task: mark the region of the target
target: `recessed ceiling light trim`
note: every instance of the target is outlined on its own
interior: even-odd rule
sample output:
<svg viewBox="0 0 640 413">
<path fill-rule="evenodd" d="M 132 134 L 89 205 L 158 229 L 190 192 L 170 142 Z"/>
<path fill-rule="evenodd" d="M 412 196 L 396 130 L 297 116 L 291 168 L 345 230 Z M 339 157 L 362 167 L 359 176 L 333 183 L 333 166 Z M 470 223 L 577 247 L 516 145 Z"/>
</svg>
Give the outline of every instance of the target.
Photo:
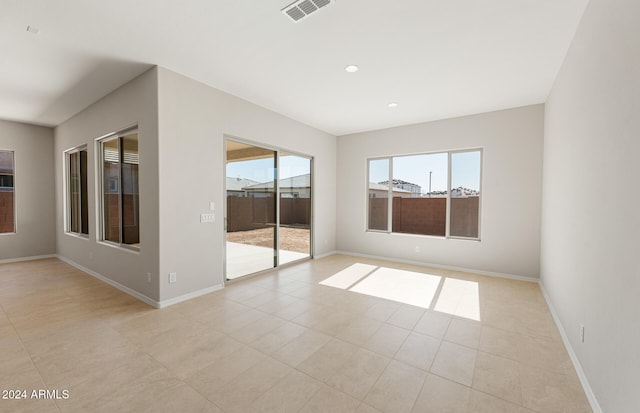
<svg viewBox="0 0 640 413">
<path fill-rule="evenodd" d="M 388 107 L 391 108 L 396 108 L 398 107 L 398 103 L 396 102 L 392 102 L 388 104 Z"/>
<path fill-rule="evenodd" d="M 359 70 L 359 66 L 355 65 L 349 65 L 345 67 L 345 71 L 349 73 L 354 73 L 358 71 Z"/>
<path fill-rule="evenodd" d="M 32 34 L 37 35 L 41 32 L 40 31 L 37 27 L 29 25 L 28 27 L 27 25 L 26 31 Z"/>
<path fill-rule="evenodd" d="M 298 0 L 283 8 L 281 11 L 295 22 L 297 22 L 307 17 L 313 13 L 326 6 L 334 2 L 334 0 Z"/>
</svg>

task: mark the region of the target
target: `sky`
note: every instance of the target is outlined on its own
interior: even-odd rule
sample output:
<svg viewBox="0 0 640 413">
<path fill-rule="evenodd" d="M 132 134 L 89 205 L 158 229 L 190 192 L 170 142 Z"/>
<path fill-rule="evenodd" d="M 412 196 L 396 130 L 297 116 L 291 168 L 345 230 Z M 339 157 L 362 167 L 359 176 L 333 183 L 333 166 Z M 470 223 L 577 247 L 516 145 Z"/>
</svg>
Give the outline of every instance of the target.
<svg viewBox="0 0 640 413">
<path fill-rule="evenodd" d="M 274 179 L 275 173 L 274 162 L 273 158 L 260 159 L 246 161 L 232 162 L 227 164 L 227 177 L 234 178 L 241 178 L 250 179 L 261 183 Z M 295 176 L 304 175 L 310 173 L 310 159 L 291 155 L 284 156 L 280 155 L 280 179 L 284 179 Z"/>
<path fill-rule="evenodd" d="M 434 154 L 399 156 L 393 158 L 393 179 L 398 179 L 421 185 L 423 193 L 427 193 L 429 189 L 429 177 L 431 171 L 431 191 L 447 191 L 448 158 L 447 153 L 436 153 Z M 452 188 L 463 187 L 479 191 L 480 181 L 480 151 L 471 152 L 453 152 L 452 157 Z M 249 179 L 261 183 L 274 179 L 273 158 L 262 159 L 227 163 L 227 177 Z M 310 170 L 310 160 L 306 158 L 291 155 L 280 157 L 280 179 L 307 174 Z M 370 181 L 376 182 L 388 181 L 389 159 L 372 159 L 370 163 Z"/>
<path fill-rule="evenodd" d="M 401 156 L 393 158 L 393 179 L 397 179 L 420 185 L 423 193 L 427 193 L 429 189 L 429 178 L 431 174 L 431 191 L 447 191 L 448 169 L 447 165 L 448 159 L 447 153 Z M 480 151 L 472 152 L 458 152 L 452 154 L 452 188 L 463 187 L 476 190 L 480 190 Z M 370 181 L 378 183 L 388 180 L 389 168 L 389 159 L 375 159 L 370 161 Z"/>
<path fill-rule="evenodd" d="M 463 187 L 480 191 L 481 171 L 481 158 L 479 150 L 472 152 L 461 152 L 452 154 L 452 180 L 451 184 L 452 188 Z"/>
</svg>

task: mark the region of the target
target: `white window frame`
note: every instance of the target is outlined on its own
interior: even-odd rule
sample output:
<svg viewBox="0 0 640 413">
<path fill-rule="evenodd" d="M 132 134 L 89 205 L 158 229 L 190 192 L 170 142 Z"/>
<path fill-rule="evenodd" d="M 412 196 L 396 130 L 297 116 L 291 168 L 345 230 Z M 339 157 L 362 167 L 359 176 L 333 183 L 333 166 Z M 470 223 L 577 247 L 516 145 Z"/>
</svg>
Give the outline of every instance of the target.
<svg viewBox="0 0 640 413">
<path fill-rule="evenodd" d="M 449 150 L 408 154 L 371 157 L 366 159 L 366 205 L 365 224 L 366 232 L 392 234 L 408 236 L 429 237 L 448 239 L 470 240 L 475 241 L 481 241 L 481 234 L 483 182 L 483 171 L 484 153 L 481 147 L 474 148 Z M 446 205 L 445 236 L 435 235 L 406 233 L 392 232 L 393 212 L 393 162 L 394 158 L 409 156 L 432 155 L 435 154 L 447 154 L 447 186 Z M 480 152 L 479 179 L 479 194 L 478 217 L 478 237 L 473 237 L 456 236 L 450 234 L 451 226 L 451 213 L 452 155 L 459 153 L 466 153 L 469 152 Z M 388 160 L 389 164 L 387 205 L 387 230 L 369 229 L 370 220 L 369 216 L 370 212 L 369 177 L 370 179 L 370 162 L 377 160 Z"/>
<path fill-rule="evenodd" d="M 18 213 L 16 205 L 17 204 L 16 187 L 16 178 L 17 174 L 16 169 L 16 160 L 15 151 L 10 149 L 0 149 L 1 152 L 7 152 L 11 153 L 12 158 L 13 170 L 13 176 L 12 180 L 13 186 L 13 232 L 0 232 L 0 236 L 13 235 L 17 234 L 18 220 L 17 215 Z"/>
<path fill-rule="evenodd" d="M 71 188 L 71 178 L 69 170 L 71 161 L 70 156 L 75 153 L 79 153 L 83 151 L 87 152 L 87 167 L 86 174 L 88 175 L 89 166 L 88 165 L 88 152 L 87 145 L 85 144 L 64 151 L 64 175 L 63 173 L 64 180 L 65 196 L 64 200 L 65 216 L 64 215 L 65 221 L 64 225 L 66 234 L 85 238 L 89 238 L 89 230 L 90 226 L 88 220 L 86 229 L 87 233 L 71 231 L 71 196 L 72 195 Z M 88 186 L 88 176 L 84 176 L 87 181 L 87 216 L 88 214 L 88 201 L 89 197 Z"/>
<path fill-rule="evenodd" d="M 138 124 L 100 137 L 95 140 L 96 146 L 95 154 L 96 162 L 96 189 L 97 217 L 98 221 L 97 226 L 98 242 L 133 252 L 140 252 L 140 246 L 129 245 L 122 242 L 123 225 L 122 206 L 122 169 L 121 167 L 114 188 L 111 188 L 112 182 L 109 182 L 110 188 L 118 191 L 118 200 L 120 215 L 120 242 L 117 242 L 105 239 L 105 225 L 104 196 L 105 192 L 104 179 L 104 158 L 103 143 L 121 138 L 127 135 L 134 133 L 138 133 L 138 143 L 140 135 Z M 119 162 L 121 165 L 123 154 L 119 144 Z"/>
</svg>

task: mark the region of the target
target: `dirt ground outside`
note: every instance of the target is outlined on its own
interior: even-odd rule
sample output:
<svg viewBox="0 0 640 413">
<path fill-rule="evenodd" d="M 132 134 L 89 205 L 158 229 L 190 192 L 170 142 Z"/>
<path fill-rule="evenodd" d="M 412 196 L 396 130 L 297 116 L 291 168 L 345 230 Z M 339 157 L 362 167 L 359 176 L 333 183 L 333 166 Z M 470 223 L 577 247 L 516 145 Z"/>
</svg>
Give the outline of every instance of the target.
<svg viewBox="0 0 640 413">
<path fill-rule="evenodd" d="M 280 227 L 280 248 L 283 250 L 310 254 L 310 229 L 301 228 Z M 231 232 L 227 233 L 227 241 L 270 248 L 273 248 L 274 236 L 274 232 L 273 228 L 263 228 L 254 230 Z"/>
</svg>

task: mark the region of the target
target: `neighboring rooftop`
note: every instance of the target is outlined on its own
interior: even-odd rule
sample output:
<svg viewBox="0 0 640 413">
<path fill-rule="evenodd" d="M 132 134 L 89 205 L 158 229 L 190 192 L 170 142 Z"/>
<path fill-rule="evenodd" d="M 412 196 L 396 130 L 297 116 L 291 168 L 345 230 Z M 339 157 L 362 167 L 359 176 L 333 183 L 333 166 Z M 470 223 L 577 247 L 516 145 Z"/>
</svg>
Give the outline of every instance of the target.
<svg viewBox="0 0 640 413">
<path fill-rule="evenodd" d="M 384 191 L 388 191 L 388 184 L 384 183 L 379 183 L 369 182 L 369 189 Z M 412 193 L 411 191 L 397 188 L 393 187 L 393 192 L 401 193 L 405 193 L 409 194 Z"/>
<path fill-rule="evenodd" d="M 284 178 L 279 181 L 279 186 L 282 188 L 310 188 L 311 186 L 310 174 L 303 174 L 305 175 L 293 176 L 295 177 Z M 273 180 L 265 182 L 253 184 L 244 188 L 244 190 L 249 190 L 270 189 L 274 188 L 274 181 Z"/>
<path fill-rule="evenodd" d="M 410 186 L 415 186 L 419 187 L 420 185 L 402 180 L 398 179 L 393 179 L 392 182 L 393 186 L 405 185 Z M 386 185 L 388 184 L 388 180 L 384 180 L 386 181 L 379 182 L 379 184 L 383 184 Z"/>
<path fill-rule="evenodd" d="M 243 191 L 245 187 L 256 184 L 259 182 L 248 179 L 227 177 L 226 180 L 226 191 Z"/>
</svg>

